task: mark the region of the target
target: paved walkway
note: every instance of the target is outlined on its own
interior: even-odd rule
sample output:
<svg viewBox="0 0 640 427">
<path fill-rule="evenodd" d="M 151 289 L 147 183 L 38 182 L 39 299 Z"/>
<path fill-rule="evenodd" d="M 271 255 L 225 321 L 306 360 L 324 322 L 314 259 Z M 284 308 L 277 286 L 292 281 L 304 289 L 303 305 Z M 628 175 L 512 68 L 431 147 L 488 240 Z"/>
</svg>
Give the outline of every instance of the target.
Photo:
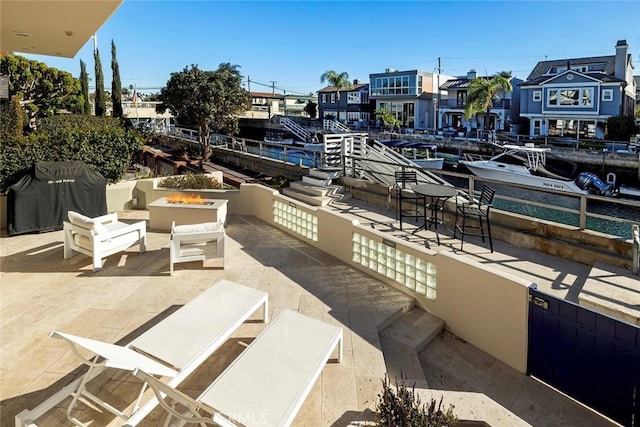
<svg viewBox="0 0 640 427">
<path fill-rule="evenodd" d="M 228 269 L 204 268 L 198 263 L 177 264 L 174 276 L 168 276 L 169 236 L 164 233 L 149 233 L 148 252 L 140 255 L 135 248 L 107 258 L 104 269 L 93 274 L 89 257 L 78 255 L 69 260 L 62 260 L 63 231 L 1 239 L 0 248 L 0 419 L 2 425 L 11 425 L 14 415 L 26 408 L 33 408 L 75 378 L 80 371 L 77 363 L 63 343 L 47 337 L 52 329 L 122 344 L 128 342 L 178 306 L 184 304 L 219 279 L 225 278 L 269 292 L 271 315 L 287 307 L 345 328 L 345 356 L 342 364 L 327 364 L 293 424 L 297 426 L 344 426 L 357 421 L 372 421 L 382 379 L 392 366 L 402 366 L 412 351 L 390 337 L 379 337 L 383 326 L 413 306 L 413 299 L 256 218 L 231 215 L 227 226 L 229 259 Z M 603 426 L 612 424 L 587 409 L 450 335 L 444 332 L 417 355 L 428 389 L 420 390 L 424 394 L 446 395 L 445 404 L 454 403 L 461 418 L 475 419 L 484 414 L 496 425 L 529 425 L 542 426 L 575 425 Z M 188 394 L 197 395 L 223 370 L 264 327 L 259 322 L 242 325 L 233 337 L 180 388 Z M 557 291 L 569 294 L 583 272 L 576 265 L 567 271 L 550 262 L 537 272 L 529 269 L 530 262 L 498 251 L 492 256 L 481 249 L 475 257 L 521 269 L 557 287 Z M 130 376 L 114 372 L 97 377 L 90 390 L 109 395 L 121 409 L 134 400 L 137 389 Z M 85 420 L 94 420 L 94 425 L 118 425 L 109 416 L 87 409 L 76 415 Z M 55 409 L 39 420 L 39 425 L 52 426 L 65 425 L 63 409 Z M 161 411 L 155 410 L 144 425 L 157 425 Z M 131 212 L 129 218 L 144 216 L 146 212 Z M 353 207 L 350 214 L 363 214 L 359 207 Z M 554 278 L 543 275 L 555 271 Z"/>
</svg>

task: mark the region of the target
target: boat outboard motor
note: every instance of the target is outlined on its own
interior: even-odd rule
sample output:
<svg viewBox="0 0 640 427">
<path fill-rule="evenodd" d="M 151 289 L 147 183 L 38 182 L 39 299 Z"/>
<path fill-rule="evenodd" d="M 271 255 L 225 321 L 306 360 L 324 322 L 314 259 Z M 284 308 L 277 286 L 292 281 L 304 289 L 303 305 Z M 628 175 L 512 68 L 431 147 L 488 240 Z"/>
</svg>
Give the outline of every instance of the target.
<svg viewBox="0 0 640 427">
<path fill-rule="evenodd" d="M 578 175 L 575 181 L 576 185 L 583 190 L 587 190 L 590 193 L 602 196 L 608 197 L 612 197 L 615 193 L 615 188 L 613 184 L 608 183 L 604 183 L 599 177 L 592 173 L 587 172 L 583 172 Z"/>
</svg>

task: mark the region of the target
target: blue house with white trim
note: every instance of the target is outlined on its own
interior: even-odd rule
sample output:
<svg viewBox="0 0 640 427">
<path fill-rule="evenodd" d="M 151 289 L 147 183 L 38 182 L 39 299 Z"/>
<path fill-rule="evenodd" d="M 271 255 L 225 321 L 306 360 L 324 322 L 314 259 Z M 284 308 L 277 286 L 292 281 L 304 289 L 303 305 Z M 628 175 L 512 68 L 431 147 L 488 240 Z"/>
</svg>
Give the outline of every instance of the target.
<svg viewBox="0 0 640 427">
<path fill-rule="evenodd" d="M 616 45 L 615 55 L 545 61 L 539 62 L 524 82 L 520 84 L 521 93 L 520 102 L 520 116 L 529 120 L 528 132 L 530 136 L 557 136 L 579 138 L 603 137 L 602 125 L 609 116 L 629 115 L 633 117 L 636 99 L 636 84 L 633 78 L 634 65 L 625 40 L 619 40 Z"/>
</svg>

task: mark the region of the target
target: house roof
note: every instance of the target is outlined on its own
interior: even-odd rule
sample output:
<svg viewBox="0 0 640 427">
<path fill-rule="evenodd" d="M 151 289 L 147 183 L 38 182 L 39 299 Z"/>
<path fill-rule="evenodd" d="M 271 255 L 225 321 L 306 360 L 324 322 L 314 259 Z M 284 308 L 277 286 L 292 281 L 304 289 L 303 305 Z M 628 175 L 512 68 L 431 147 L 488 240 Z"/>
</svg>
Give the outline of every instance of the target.
<svg viewBox="0 0 640 427">
<path fill-rule="evenodd" d="M 345 88 L 339 90 L 341 91 L 352 91 L 359 90 L 364 88 L 368 89 L 369 85 L 370 84 L 366 83 L 364 84 L 358 84 L 352 85 L 348 88 Z M 334 86 L 328 86 L 319 90 L 318 89 L 318 93 L 326 92 L 336 92 L 338 89 Z"/>
<path fill-rule="evenodd" d="M 575 70 L 566 70 L 572 72 L 576 74 L 583 75 L 595 79 L 604 83 L 619 82 L 624 82 L 624 80 L 618 78 L 612 75 L 601 72 L 579 72 Z M 558 76 L 559 75 L 542 75 L 534 79 L 530 79 L 520 84 L 520 86 L 533 86 L 541 84 Z"/>
<path fill-rule="evenodd" d="M 472 79 L 471 79 L 464 77 L 465 78 L 460 78 L 447 80 L 447 81 L 440 86 L 441 89 L 461 89 L 468 88 L 469 84 Z M 482 78 L 487 79 L 487 77 L 482 76 L 478 76 L 478 78 Z"/>
<path fill-rule="evenodd" d="M 282 99 L 284 95 L 279 93 L 266 92 L 252 91 L 250 93 L 251 98 L 252 97 L 271 98 L 275 98 Z"/>
<path fill-rule="evenodd" d="M 445 90 L 462 89 L 467 89 L 469 86 L 469 84 L 472 79 L 465 77 L 460 77 L 448 80 L 442 84 L 441 84 L 440 88 Z M 514 85 L 518 85 L 521 81 L 516 78 L 511 78 L 510 82 Z M 477 76 L 477 78 L 485 79 L 489 79 L 492 77 L 482 76 Z"/>
<path fill-rule="evenodd" d="M 616 59 L 615 55 L 607 55 L 605 56 L 591 56 L 583 58 L 573 58 L 557 59 L 550 61 L 542 61 L 538 62 L 531 72 L 522 86 L 537 84 L 551 77 L 547 73 L 552 67 L 565 67 L 594 64 L 604 64 L 604 71 L 581 73 L 602 81 L 623 81 L 614 77 L 615 71 Z M 627 54 L 627 61 L 631 61 L 631 54 Z M 603 77 L 605 75 L 610 77 Z"/>
</svg>

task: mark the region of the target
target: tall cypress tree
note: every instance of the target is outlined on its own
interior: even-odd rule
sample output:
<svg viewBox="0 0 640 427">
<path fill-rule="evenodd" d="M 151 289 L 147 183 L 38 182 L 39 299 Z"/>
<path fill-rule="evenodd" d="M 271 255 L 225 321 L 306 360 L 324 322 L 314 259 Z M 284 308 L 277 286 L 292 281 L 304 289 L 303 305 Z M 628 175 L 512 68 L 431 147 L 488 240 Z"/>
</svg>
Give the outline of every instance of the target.
<svg viewBox="0 0 640 427">
<path fill-rule="evenodd" d="M 114 42 L 112 38 L 111 48 L 111 52 L 112 58 L 111 63 L 112 73 L 111 100 L 112 98 L 113 111 L 112 116 L 118 118 L 123 116 L 122 99 L 121 78 L 120 80 L 119 66 L 116 57 L 116 47 Z"/>
<path fill-rule="evenodd" d="M 96 77 L 95 106 L 95 116 L 104 116 L 106 111 L 106 100 L 104 88 L 104 78 L 99 54 L 99 50 L 96 48 L 94 51 L 95 73 Z"/>
<path fill-rule="evenodd" d="M 80 69 L 81 67 L 80 75 L 81 93 L 83 97 L 83 104 L 79 107 L 81 107 L 81 114 L 87 115 L 91 115 L 91 107 L 89 95 L 89 81 L 88 74 L 86 68 L 86 64 L 81 58 L 80 63 Z"/>
</svg>

